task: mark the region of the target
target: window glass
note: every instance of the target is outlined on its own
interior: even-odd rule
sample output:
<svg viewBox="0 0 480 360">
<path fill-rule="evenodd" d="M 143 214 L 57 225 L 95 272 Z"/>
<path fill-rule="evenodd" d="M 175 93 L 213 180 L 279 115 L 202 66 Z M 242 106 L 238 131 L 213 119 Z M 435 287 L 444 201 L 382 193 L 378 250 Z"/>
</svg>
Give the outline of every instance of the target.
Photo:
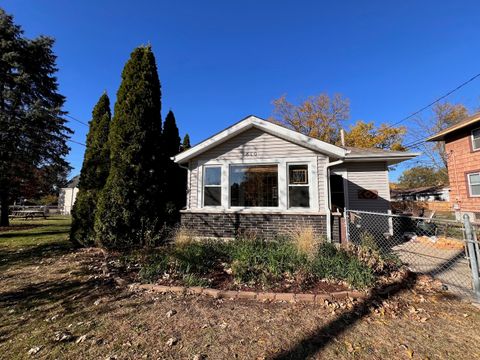
<svg viewBox="0 0 480 360">
<path fill-rule="evenodd" d="M 221 206 L 221 167 L 206 167 L 204 171 L 204 206 Z"/>
<path fill-rule="evenodd" d="M 205 168 L 205 185 L 221 185 L 221 168 L 219 167 L 209 167 Z"/>
<path fill-rule="evenodd" d="M 468 175 L 469 180 L 470 194 L 470 195 L 475 196 L 480 196 L 480 173 L 474 173 Z"/>
<path fill-rule="evenodd" d="M 230 166 L 230 198 L 231 206 L 254 207 L 278 207 L 278 165 L 255 165 L 247 166 L 243 165 L 241 166 Z"/>
<path fill-rule="evenodd" d="M 289 175 L 288 176 L 289 181 L 288 188 L 288 192 L 289 200 L 288 198 L 289 207 L 310 207 L 310 196 L 309 192 L 308 171 L 308 165 L 304 164 L 305 165 L 289 165 L 288 168 Z"/>
<path fill-rule="evenodd" d="M 480 150 L 480 129 L 475 129 L 477 130 L 472 131 L 472 141 L 473 149 L 476 150 Z"/>
</svg>

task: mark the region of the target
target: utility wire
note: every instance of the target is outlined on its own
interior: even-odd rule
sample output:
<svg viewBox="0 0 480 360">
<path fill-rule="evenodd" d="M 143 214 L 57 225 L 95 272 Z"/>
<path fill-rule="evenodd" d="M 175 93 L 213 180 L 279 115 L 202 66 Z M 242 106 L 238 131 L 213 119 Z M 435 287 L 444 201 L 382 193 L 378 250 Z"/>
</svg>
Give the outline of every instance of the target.
<svg viewBox="0 0 480 360">
<path fill-rule="evenodd" d="M 438 98 L 429 104 L 425 106 L 411 114 L 395 123 L 388 126 L 388 127 L 392 127 L 397 125 L 417 115 L 425 110 L 430 107 L 444 99 L 453 93 L 457 91 L 471 82 L 480 77 L 480 73 L 478 73 L 468 80 L 462 83 L 455 88 Z"/>
<path fill-rule="evenodd" d="M 69 139 L 67 139 L 67 141 L 73 143 L 86 147 L 86 144 L 73 140 Z"/>
<path fill-rule="evenodd" d="M 70 115 L 66 114 L 65 116 L 85 126 L 89 127 L 90 126 L 86 123 L 82 121 L 77 119 L 74 117 Z"/>
</svg>

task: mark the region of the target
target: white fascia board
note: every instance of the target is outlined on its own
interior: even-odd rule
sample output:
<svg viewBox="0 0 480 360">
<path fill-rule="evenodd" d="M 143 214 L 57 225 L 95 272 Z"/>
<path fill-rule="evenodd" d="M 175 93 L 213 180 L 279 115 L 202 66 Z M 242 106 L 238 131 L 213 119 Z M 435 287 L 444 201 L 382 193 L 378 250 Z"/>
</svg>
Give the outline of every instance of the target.
<svg viewBox="0 0 480 360">
<path fill-rule="evenodd" d="M 387 156 L 383 155 L 359 156 L 352 156 L 350 155 L 345 158 L 345 162 L 362 162 L 381 161 L 386 161 L 389 165 L 393 165 L 404 161 L 409 160 L 421 155 L 421 153 L 408 153 L 406 154 L 391 155 Z"/>
<path fill-rule="evenodd" d="M 254 116 L 250 116 L 245 119 L 217 134 L 209 138 L 188 150 L 176 155 L 172 160 L 177 163 L 182 163 L 210 149 L 248 129 L 255 127 L 260 129 L 270 134 L 324 154 L 335 157 L 344 158 L 348 151 L 344 149 L 310 137 L 297 132 L 272 123 Z"/>
</svg>

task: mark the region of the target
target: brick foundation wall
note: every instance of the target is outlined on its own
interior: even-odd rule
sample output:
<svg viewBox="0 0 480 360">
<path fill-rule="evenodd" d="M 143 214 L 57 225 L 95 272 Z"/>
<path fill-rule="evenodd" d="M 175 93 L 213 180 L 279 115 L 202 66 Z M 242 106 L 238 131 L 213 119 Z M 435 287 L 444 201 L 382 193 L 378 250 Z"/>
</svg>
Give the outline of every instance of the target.
<svg viewBox="0 0 480 360">
<path fill-rule="evenodd" d="M 309 225 L 313 228 L 315 235 L 326 237 L 327 233 L 326 220 L 326 215 L 288 214 L 268 214 L 222 213 L 189 212 L 185 212 L 181 214 L 181 222 L 182 226 L 192 231 L 196 236 L 220 238 L 233 238 L 246 232 L 250 233 L 254 233 L 259 237 L 266 239 L 272 239 L 279 235 L 285 235 L 297 225 L 304 227 Z M 338 231 L 333 231 L 337 238 L 332 241 L 338 242 Z"/>
</svg>

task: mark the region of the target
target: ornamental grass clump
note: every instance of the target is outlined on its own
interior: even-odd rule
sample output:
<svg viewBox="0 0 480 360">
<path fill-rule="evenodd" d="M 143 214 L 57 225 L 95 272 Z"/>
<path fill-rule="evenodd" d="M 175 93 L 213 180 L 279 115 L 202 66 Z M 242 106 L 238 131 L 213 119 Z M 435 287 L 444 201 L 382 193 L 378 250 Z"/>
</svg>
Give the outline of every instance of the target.
<svg viewBox="0 0 480 360">
<path fill-rule="evenodd" d="M 310 261 L 317 256 L 320 245 L 323 241 L 315 235 L 313 228 L 310 226 L 296 226 L 289 232 L 288 236 L 290 240 L 300 254 L 307 256 Z"/>
<path fill-rule="evenodd" d="M 246 240 L 241 239 L 229 244 L 229 250 L 232 273 L 237 281 L 243 283 L 259 283 L 265 285 L 270 284 L 278 280 L 285 274 L 293 275 L 306 261 L 305 256 L 299 254 L 292 242 L 284 241 Z"/>
</svg>

